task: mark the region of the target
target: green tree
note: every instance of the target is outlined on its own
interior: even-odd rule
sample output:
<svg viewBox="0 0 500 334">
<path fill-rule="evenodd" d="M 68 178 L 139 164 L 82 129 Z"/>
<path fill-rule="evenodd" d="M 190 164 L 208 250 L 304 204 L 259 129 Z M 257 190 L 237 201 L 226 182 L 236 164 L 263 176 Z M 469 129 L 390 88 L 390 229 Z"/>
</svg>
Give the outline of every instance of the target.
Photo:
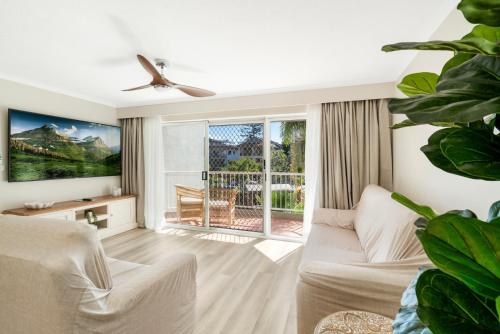
<svg viewBox="0 0 500 334">
<path fill-rule="evenodd" d="M 253 123 L 251 124 L 247 124 L 242 127 L 240 131 L 240 135 L 246 140 L 246 139 L 250 139 L 257 138 L 262 139 L 263 137 L 263 125 L 258 123 Z"/>
<path fill-rule="evenodd" d="M 283 150 L 274 150 L 272 151 L 271 160 L 271 171 L 280 173 L 285 172 L 289 172 L 290 170 L 290 162 L 289 158 L 285 153 Z"/>
<path fill-rule="evenodd" d="M 231 161 L 228 164 L 223 170 L 228 171 L 250 172 L 261 172 L 262 170 L 262 165 L 258 163 L 253 159 L 245 157 L 237 160 Z"/>
</svg>

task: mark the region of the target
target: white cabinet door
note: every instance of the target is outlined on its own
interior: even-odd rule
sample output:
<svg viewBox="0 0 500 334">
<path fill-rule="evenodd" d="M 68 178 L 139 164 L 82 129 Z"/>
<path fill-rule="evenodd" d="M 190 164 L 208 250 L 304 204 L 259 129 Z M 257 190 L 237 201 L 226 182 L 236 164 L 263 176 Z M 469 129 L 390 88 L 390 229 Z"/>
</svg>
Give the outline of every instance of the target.
<svg viewBox="0 0 500 334">
<path fill-rule="evenodd" d="M 41 215 L 36 217 L 44 218 L 55 219 L 63 219 L 68 221 L 75 220 L 74 213 L 72 210 L 68 210 L 66 211 L 60 211 L 52 213 Z"/>
<path fill-rule="evenodd" d="M 113 228 L 128 224 L 135 223 L 135 199 L 127 199 L 118 201 L 110 202 L 108 207 L 109 213 L 109 221 L 110 225 L 107 227 Z"/>
</svg>

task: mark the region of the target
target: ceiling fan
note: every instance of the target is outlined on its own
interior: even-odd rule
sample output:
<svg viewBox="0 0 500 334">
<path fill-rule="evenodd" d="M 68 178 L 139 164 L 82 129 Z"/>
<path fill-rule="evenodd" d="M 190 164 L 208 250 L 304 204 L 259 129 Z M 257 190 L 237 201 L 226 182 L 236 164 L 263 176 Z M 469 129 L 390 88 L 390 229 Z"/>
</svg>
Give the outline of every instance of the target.
<svg viewBox="0 0 500 334">
<path fill-rule="evenodd" d="M 167 90 L 173 88 L 178 89 L 188 95 L 195 97 L 203 97 L 214 96 L 215 92 L 203 89 L 190 86 L 183 85 L 175 83 L 167 79 L 163 74 L 164 68 L 168 66 L 168 62 L 163 59 L 155 59 L 156 66 L 160 67 L 160 72 L 142 55 L 138 54 L 137 57 L 140 63 L 144 68 L 153 78 L 153 79 L 149 84 L 127 89 L 121 91 L 131 91 L 149 88 L 149 87 L 153 87 L 159 91 Z"/>
</svg>

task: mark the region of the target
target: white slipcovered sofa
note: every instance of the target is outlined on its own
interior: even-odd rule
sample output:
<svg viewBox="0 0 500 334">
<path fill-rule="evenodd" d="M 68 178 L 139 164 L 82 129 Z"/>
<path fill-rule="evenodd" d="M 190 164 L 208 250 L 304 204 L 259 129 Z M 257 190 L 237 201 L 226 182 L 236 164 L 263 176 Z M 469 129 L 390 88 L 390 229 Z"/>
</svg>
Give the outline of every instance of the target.
<svg viewBox="0 0 500 334">
<path fill-rule="evenodd" d="M 192 333 L 195 320 L 196 274 L 196 260 L 193 254 L 180 254 L 171 256 L 153 265 L 143 265 L 112 259 L 106 257 L 95 229 L 87 224 L 55 220 L 0 216 L 0 332 L 12 334 L 23 333 L 52 334 L 65 333 L 149 333 L 166 333 L 179 334 Z"/>
<path fill-rule="evenodd" d="M 311 231 L 305 246 L 299 270 L 299 276 L 296 290 L 298 334 L 312 334 L 315 326 L 322 318 L 332 313 L 344 310 L 356 310 L 369 311 L 393 318 L 399 309 L 402 292 L 417 272 L 419 267 L 430 263 L 425 254 L 415 234 L 414 222 L 419 216 L 391 199 L 391 193 L 383 188 L 370 184 L 364 191 L 356 210 L 317 209 L 314 214 Z"/>
</svg>

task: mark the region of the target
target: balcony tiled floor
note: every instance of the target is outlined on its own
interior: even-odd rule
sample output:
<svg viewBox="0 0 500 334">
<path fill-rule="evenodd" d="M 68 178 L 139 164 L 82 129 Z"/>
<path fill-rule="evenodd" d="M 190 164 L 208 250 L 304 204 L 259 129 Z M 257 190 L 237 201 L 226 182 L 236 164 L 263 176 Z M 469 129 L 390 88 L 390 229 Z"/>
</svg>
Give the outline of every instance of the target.
<svg viewBox="0 0 500 334">
<path fill-rule="evenodd" d="M 224 228 L 245 231 L 258 232 L 262 232 L 263 228 L 263 212 L 260 210 L 244 209 L 236 209 L 235 218 L 234 222 L 230 225 L 223 219 L 211 219 L 211 227 Z M 288 214 L 272 211 L 271 233 L 275 235 L 289 237 L 301 237 L 303 232 L 303 220 L 302 215 L 296 214 Z M 188 218 L 184 218 L 181 223 L 182 225 L 199 226 L 199 227 L 203 226 L 200 217 L 192 217 Z M 166 215 L 166 221 L 169 223 L 177 223 L 176 212 L 168 212 Z"/>
</svg>

